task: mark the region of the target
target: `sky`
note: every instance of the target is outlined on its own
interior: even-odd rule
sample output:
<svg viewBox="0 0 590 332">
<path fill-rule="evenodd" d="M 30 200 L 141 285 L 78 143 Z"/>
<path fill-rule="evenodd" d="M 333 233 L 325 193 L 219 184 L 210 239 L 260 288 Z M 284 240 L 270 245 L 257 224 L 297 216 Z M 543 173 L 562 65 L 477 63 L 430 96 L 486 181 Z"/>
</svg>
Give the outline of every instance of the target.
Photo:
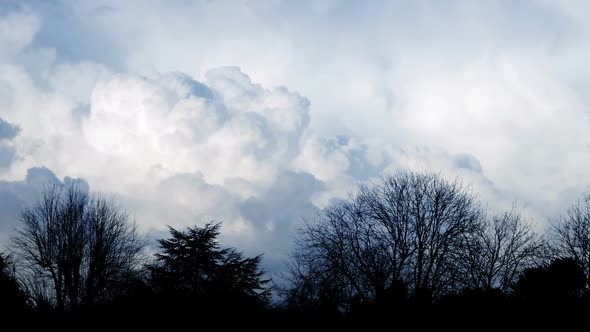
<svg viewBox="0 0 590 332">
<path fill-rule="evenodd" d="M 264 253 L 263 263 L 270 272 L 280 271 L 304 218 L 314 218 L 323 206 L 349 195 L 359 184 L 377 181 L 382 175 L 405 169 L 434 172 L 467 183 L 492 212 L 518 205 L 528 220 L 541 230 L 587 193 L 590 180 L 590 68 L 590 2 L 580 0 L 458 1 L 254 1 L 26 1 L 0 0 L 0 243 L 8 244 L 21 208 L 34 202 L 43 184 L 81 179 L 93 190 L 112 198 L 126 208 L 141 231 L 156 237 L 165 236 L 166 226 L 181 227 L 222 220 L 222 242 L 253 254 Z"/>
</svg>

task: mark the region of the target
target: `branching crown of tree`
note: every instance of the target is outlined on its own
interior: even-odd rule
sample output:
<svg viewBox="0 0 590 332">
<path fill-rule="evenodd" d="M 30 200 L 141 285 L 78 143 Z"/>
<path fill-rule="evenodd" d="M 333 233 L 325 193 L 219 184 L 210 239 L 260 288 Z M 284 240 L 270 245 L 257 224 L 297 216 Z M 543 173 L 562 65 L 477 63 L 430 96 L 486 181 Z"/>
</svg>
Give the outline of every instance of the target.
<svg viewBox="0 0 590 332">
<path fill-rule="evenodd" d="M 536 252 L 543 244 L 540 239 L 515 211 L 489 218 L 474 194 L 458 181 L 449 181 L 433 173 L 400 172 L 385 177 L 376 183 L 363 186 L 349 198 L 326 207 L 316 220 L 308 221 L 302 230 L 294 253 L 288 264 L 290 281 L 292 285 L 288 301 L 303 306 L 316 304 L 321 306 L 332 305 L 347 310 L 356 303 L 365 303 L 378 299 L 403 297 L 406 286 L 412 299 L 428 302 L 437 297 L 465 288 L 509 288 L 523 269 L 530 265 Z"/>
<path fill-rule="evenodd" d="M 141 251 L 144 246 L 142 239 L 138 236 L 134 224 L 129 222 L 127 213 L 115 204 L 96 194 L 92 195 L 83 190 L 77 182 L 67 184 L 53 184 L 44 189 L 39 200 L 33 205 L 23 210 L 21 214 L 21 223 L 13 239 L 16 255 L 24 264 L 28 290 L 39 300 L 55 304 L 60 309 L 77 307 L 81 304 L 90 304 L 107 299 L 116 293 L 118 283 L 137 268 Z"/>
<path fill-rule="evenodd" d="M 583 270 L 586 277 L 586 283 L 590 278 L 590 200 L 586 199 L 570 207 L 565 215 L 560 218 L 553 226 L 552 231 L 554 248 L 558 257 L 565 258 L 573 258 L 579 263 Z"/>
</svg>

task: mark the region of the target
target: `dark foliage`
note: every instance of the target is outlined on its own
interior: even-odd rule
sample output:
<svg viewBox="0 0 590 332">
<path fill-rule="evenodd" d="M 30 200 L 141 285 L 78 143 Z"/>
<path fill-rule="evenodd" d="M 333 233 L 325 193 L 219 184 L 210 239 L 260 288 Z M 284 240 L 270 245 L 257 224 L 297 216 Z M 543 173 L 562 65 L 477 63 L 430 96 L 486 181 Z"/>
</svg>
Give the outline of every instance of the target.
<svg viewBox="0 0 590 332">
<path fill-rule="evenodd" d="M 162 252 L 155 255 L 157 262 L 149 267 L 151 274 L 151 281 L 155 290 L 159 293 L 197 295 L 215 295 L 234 294 L 254 298 L 265 304 L 268 300 L 269 290 L 266 286 L 269 280 L 263 278 L 265 272 L 259 268 L 261 256 L 248 258 L 234 248 L 221 248 L 217 240 L 219 233 L 220 223 L 210 223 L 202 227 L 189 227 L 183 232 L 170 227 L 171 238 L 159 240 Z"/>
<path fill-rule="evenodd" d="M 524 271 L 515 287 L 515 295 L 516 299 L 531 304 L 539 305 L 548 304 L 554 305 L 559 304 L 573 305 L 579 303 L 582 299 L 586 281 L 584 271 L 578 261 L 572 258 L 562 258 L 554 260 L 548 267 L 540 267 L 530 268 Z"/>
<path fill-rule="evenodd" d="M 167 308 L 181 311 L 198 308 L 202 312 L 213 314 L 244 311 L 262 310 L 268 302 L 270 290 L 267 286 L 270 280 L 264 278 L 264 271 L 259 267 L 261 256 L 249 258 L 234 248 L 221 248 L 217 238 L 219 234 L 220 224 L 209 223 L 202 227 L 189 227 L 183 232 L 170 227 L 171 238 L 159 240 L 161 253 L 156 254 L 156 263 L 149 267 L 151 286 L 160 303 L 166 303 Z"/>
<path fill-rule="evenodd" d="M 0 315 L 13 316 L 19 316 L 28 312 L 27 299 L 19 284 L 14 276 L 14 271 L 11 271 L 11 263 L 9 257 L 3 254 L 0 254 Z"/>
</svg>

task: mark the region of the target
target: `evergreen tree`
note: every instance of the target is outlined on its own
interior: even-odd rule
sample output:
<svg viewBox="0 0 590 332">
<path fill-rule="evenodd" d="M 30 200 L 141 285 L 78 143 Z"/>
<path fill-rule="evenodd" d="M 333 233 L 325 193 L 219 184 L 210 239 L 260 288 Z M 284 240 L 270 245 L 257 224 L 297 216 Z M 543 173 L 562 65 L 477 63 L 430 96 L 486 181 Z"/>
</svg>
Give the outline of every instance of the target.
<svg viewBox="0 0 590 332">
<path fill-rule="evenodd" d="M 270 280 L 263 278 L 264 272 L 260 267 L 261 255 L 250 258 L 233 248 L 221 248 L 217 239 L 220 227 L 220 223 L 209 223 L 202 227 L 188 227 L 183 232 L 170 227 L 171 238 L 158 240 L 162 252 L 156 255 L 156 264 L 149 267 L 151 274 L 151 281 L 156 292 L 160 294 L 207 297 L 213 296 L 222 297 L 239 297 L 253 299 L 262 303 L 267 303 L 270 291 L 267 285 Z"/>
</svg>

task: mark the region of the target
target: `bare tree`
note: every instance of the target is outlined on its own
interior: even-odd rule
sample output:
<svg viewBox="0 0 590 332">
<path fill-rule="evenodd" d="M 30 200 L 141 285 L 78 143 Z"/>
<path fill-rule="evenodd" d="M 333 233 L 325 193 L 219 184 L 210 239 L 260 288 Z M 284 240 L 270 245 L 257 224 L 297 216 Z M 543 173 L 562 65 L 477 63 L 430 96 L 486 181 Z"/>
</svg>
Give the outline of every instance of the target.
<svg viewBox="0 0 590 332">
<path fill-rule="evenodd" d="M 287 279 L 296 286 L 290 290 L 289 300 L 300 306 L 319 306 L 322 310 L 331 309 L 347 309 L 352 300 L 366 302 L 388 287 L 393 276 L 386 248 L 376 239 L 371 222 L 362 210 L 362 202 L 353 196 L 349 201 L 343 201 L 328 207 L 323 210 L 317 223 L 308 222 L 297 242 L 297 249 L 287 264 L 290 274 Z"/>
<path fill-rule="evenodd" d="M 590 277 L 590 201 L 587 199 L 582 202 L 579 202 L 569 208 L 565 216 L 562 216 L 557 223 L 552 226 L 552 243 L 556 252 L 556 256 L 560 258 L 574 258 L 582 267 L 587 279 Z"/>
<path fill-rule="evenodd" d="M 310 282 L 303 273 L 312 272 L 316 275 L 328 276 L 337 282 L 329 285 L 340 287 L 337 293 L 342 295 L 344 304 L 356 301 L 369 301 L 401 282 L 408 286 L 415 297 L 428 299 L 445 293 L 457 283 L 457 253 L 463 251 L 465 235 L 475 232 L 480 225 L 483 211 L 472 193 L 458 181 L 448 181 L 432 173 L 401 172 L 384 178 L 379 183 L 363 187 L 348 199 L 325 208 L 316 222 L 307 224 L 302 231 L 293 260 L 290 265 L 291 277 L 300 283 Z M 322 294 L 322 289 L 314 292 Z"/>
<path fill-rule="evenodd" d="M 76 307 L 81 304 L 90 304 L 109 296 L 118 280 L 133 269 L 144 243 L 137 234 L 135 226 L 129 222 L 127 212 L 98 195 L 89 195 L 75 182 L 68 185 L 54 184 L 43 190 L 41 197 L 34 205 L 23 210 L 21 214 L 21 223 L 13 239 L 15 251 L 27 268 L 27 279 L 34 284 L 29 286 L 38 295 L 48 291 L 43 285 L 50 284 L 51 301 L 60 309 Z"/>
<path fill-rule="evenodd" d="M 465 235 L 466 244 L 457 259 L 461 266 L 460 273 L 463 286 L 470 289 L 477 289 L 488 290 L 497 289 L 503 292 L 508 292 L 517 281 L 519 276 L 525 269 L 537 265 L 542 257 L 543 250 L 545 243 L 541 236 L 535 233 L 531 225 L 524 221 L 517 210 L 515 208 L 498 215 L 494 215 L 482 222 L 481 226 L 477 228 L 475 232 Z"/>
<path fill-rule="evenodd" d="M 370 216 L 378 221 L 386 230 L 385 235 L 389 236 L 390 246 L 398 252 L 399 261 L 397 270 L 400 276 L 413 290 L 415 296 L 439 296 L 454 286 L 456 279 L 456 270 L 455 253 L 463 251 L 464 243 L 461 239 L 467 234 L 473 233 L 478 229 L 483 213 L 481 206 L 469 189 L 458 181 L 449 181 L 430 173 L 400 173 L 396 176 L 387 177 L 382 184 L 376 186 L 376 195 L 369 195 L 365 200 L 370 209 Z"/>
</svg>

